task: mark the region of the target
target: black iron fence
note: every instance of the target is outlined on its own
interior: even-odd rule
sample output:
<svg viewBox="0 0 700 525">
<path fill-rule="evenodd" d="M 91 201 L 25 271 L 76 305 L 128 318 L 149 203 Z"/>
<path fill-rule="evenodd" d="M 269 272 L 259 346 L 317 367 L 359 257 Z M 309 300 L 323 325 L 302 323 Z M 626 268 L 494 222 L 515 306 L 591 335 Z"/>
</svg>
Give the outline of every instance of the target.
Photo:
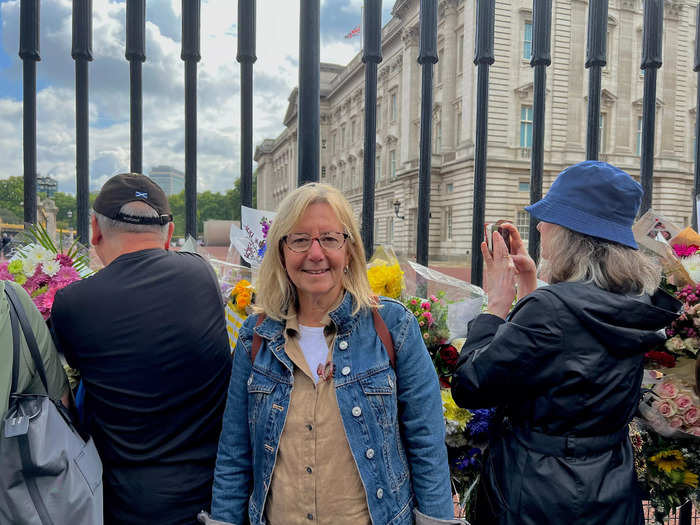
<svg viewBox="0 0 700 525">
<path fill-rule="evenodd" d="M 298 147 L 298 182 L 318 181 L 320 173 L 320 0 L 300 0 Z M 471 264 L 471 281 L 479 286 L 482 282 L 482 261 L 479 247 L 485 215 L 489 78 L 489 66 L 494 63 L 494 34 L 495 0 L 476 0 L 475 64 L 477 69 L 476 122 L 475 132 Z M 420 0 L 420 48 L 418 60 L 422 68 L 422 89 L 420 119 L 420 152 L 416 254 L 419 264 L 428 265 L 430 206 L 433 65 L 439 60 L 437 49 L 437 0 Z M 73 0 L 73 53 L 76 71 L 76 144 L 77 220 L 78 238 L 88 244 L 89 135 L 88 122 L 88 67 L 92 57 L 92 0 Z M 36 64 L 39 60 L 40 0 L 21 0 L 19 55 L 23 62 L 24 219 L 26 223 L 36 223 Z M 368 253 L 372 251 L 374 235 L 375 154 L 377 65 L 381 60 L 381 0 L 366 0 L 364 13 L 365 113 L 364 179 L 362 223 L 363 241 Z M 185 63 L 185 158 L 186 232 L 196 236 L 197 132 L 197 63 L 200 59 L 200 0 L 182 0 L 182 58 Z M 651 206 L 653 189 L 656 77 L 662 62 L 664 0 L 643 0 L 644 15 L 641 68 L 644 72 L 644 85 L 640 172 L 644 191 L 643 212 Z M 547 68 L 550 64 L 552 0 L 534 0 L 531 66 L 534 70 L 533 132 L 531 158 L 530 200 L 537 201 L 542 194 L 545 117 L 545 89 Z M 241 203 L 247 206 L 252 202 L 253 65 L 255 61 L 255 0 L 238 0 L 238 60 L 241 65 Z M 590 0 L 585 66 L 589 71 L 586 159 L 598 159 L 601 86 L 601 70 L 606 64 L 608 0 Z M 130 64 L 131 136 L 131 171 L 142 172 L 142 66 L 146 60 L 145 39 L 145 0 L 126 0 L 126 58 Z M 688 194 L 693 204 L 692 225 L 697 228 L 695 197 L 700 191 L 700 151 L 696 140 L 694 188 Z M 700 9 L 697 10 L 694 70 L 700 76 Z M 529 251 L 536 259 L 539 249 L 539 239 L 535 224 L 530 220 Z M 680 514 L 679 523 L 686 525 L 691 522 L 689 510 Z M 696 115 L 695 135 L 700 134 L 700 122 Z"/>
</svg>

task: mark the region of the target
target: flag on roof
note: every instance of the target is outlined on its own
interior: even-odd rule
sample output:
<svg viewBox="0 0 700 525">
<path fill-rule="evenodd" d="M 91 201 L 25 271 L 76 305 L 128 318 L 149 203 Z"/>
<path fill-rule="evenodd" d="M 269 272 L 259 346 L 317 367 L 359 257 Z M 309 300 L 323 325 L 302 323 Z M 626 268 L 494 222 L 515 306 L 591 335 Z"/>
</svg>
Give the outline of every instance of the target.
<svg viewBox="0 0 700 525">
<path fill-rule="evenodd" d="M 358 25 L 347 34 L 345 36 L 346 39 L 349 39 L 360 34 L 361 27 Z"/>
</svg>

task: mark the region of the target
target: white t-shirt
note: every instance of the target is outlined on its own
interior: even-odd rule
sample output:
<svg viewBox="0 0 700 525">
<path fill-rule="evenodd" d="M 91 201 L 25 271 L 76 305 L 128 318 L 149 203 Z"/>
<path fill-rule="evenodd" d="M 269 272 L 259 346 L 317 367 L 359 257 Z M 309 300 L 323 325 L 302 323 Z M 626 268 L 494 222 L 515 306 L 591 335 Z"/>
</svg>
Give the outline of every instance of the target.
<svg viewBox="0 0 700 525">
<path fill-rule="evenodd" d="M 319 365 L 325 365 L 328 355 L 329 350 L 326 341 L 324 333 L 324 327 L 312 327 L 306 326 L 299 324 L 300 331 L 299 342 L 300 347 L 306 360 L 315 383 L 318 383 L 319 379 L 317 371 Z"/>
</svg>

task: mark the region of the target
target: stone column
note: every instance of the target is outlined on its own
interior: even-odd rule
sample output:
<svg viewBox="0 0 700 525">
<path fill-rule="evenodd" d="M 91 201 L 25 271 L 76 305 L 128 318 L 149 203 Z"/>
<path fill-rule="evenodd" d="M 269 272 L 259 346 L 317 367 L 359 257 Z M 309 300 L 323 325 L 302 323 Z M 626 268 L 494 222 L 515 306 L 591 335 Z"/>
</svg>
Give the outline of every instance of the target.
<svg viewBox="0 0 700 525">
<path fill-rule="evenodd" d="M 452 151 L 457 147 L 456 128 L 456 114 L 454 103 L 456 96 L 456 74 L 458 69 L 457 60 L 458 55 L 457 50 L 458 42 L 456 33 L 457 21 L 457 0 L 442 0 L 439 6 L 439 20 L 444 19 L 443 45 L 444 55 L 439 57 L 442 79 L 442 92 L 441 96 L 442 108 L 441 115 L 442 137 L 442 151 Z"/>
<path fill-rule="evenodd" d="M 419 30 L 418 26 L 414 25 L 403 30 L 402 38 L 404 46 L 402 57 L 403 62 L 402 67 L 400 103 L 400 143 L 399 166 L 419 158 L 418 136 L 413 122 L 419 118 L 420 98 L 421 87 L 419 65 L 417 61 L 418 56 Z M 390 105 L 390 95 L 386 99 Z"/>
</svg>

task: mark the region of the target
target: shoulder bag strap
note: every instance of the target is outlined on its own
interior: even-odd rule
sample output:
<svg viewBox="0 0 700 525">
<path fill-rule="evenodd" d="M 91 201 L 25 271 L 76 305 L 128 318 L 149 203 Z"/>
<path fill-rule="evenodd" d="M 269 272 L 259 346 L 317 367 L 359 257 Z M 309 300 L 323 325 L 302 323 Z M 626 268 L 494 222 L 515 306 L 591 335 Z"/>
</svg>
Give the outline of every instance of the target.
<svg viewBox="0 0 700 525">
<path fill-rule="evenodd" d="M 396 369 L 395 362 L 395 351 L 391 335 L 379 312 L 377 307 L 372 307 L 372 312 L 375 329 L 381 341 L 387 352 L 391 365 L 394 370 Z M 379 298 L 375 296 L 375 301 L 377 305 L 381 304 Z"/>
<path fill-rule="evenodd" d="M 5 288 L 6 293 L 18 319 L 37 371 L 39 374 L 47 394 L 49 394 L 48 383 L 43 363 L 34 334 L 32 330 L 28 319 L 20 301 L 14 289 L 10 287 Z"/>
<path fill-rule="evenodd" d="M 11 328 L 12 342 L 13 350 L 12 371 L 11 386 L 10 393 L 13 394 L 17 393 L 17 387 L 19 370 L 20 356 L 20 340 L 18 319 L 14 309 L 8 298 L 8 306 Z M 8 285 L 5 285 L 5 293 L 7 294 Z"/>
<path fill-rule="evenodd" d="M 262 343 L 262 338 L 254 329 L 253 333 L 253 337 L 251 353 L 250 358 L 251 356 L 251 363 L 254 363 L 257 354 L 260 348 Z M 258 315 L 258 317 L 256 324 L 256 328 L 263 322 L 265 318 L 265 314 L 262 313 Z"/>
</svg>

